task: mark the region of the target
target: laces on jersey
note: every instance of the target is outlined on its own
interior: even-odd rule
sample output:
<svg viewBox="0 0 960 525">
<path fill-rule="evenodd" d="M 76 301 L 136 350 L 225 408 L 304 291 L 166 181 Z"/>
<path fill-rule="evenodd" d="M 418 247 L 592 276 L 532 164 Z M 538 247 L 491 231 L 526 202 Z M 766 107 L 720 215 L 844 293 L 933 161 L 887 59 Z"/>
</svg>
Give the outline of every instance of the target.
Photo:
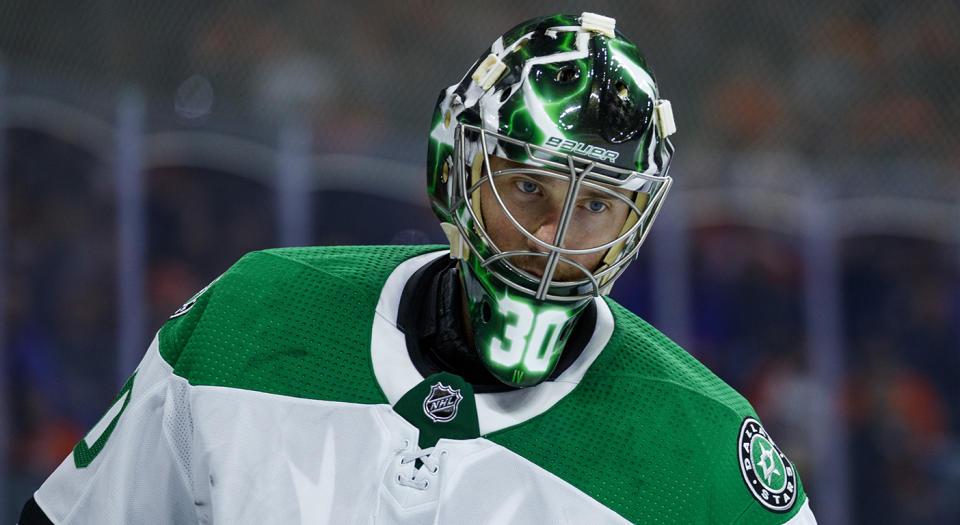
<svg viewBox="0 0 960 525">
<path fill-rule="evenodd" d="M 420 490 L 425 490 L 429 487 L 431 477 L 436 477 L 440 469 L 440 458 L 448 454 L 445 449 L 434 455 L 435 447 L 420 449 L 415 447 L 411 448 L 409 440 L 404 440 L 404 447 L 398 451 L 402 468 L 398 474 L 396 480 L 398 484 Z"/>
</svg>

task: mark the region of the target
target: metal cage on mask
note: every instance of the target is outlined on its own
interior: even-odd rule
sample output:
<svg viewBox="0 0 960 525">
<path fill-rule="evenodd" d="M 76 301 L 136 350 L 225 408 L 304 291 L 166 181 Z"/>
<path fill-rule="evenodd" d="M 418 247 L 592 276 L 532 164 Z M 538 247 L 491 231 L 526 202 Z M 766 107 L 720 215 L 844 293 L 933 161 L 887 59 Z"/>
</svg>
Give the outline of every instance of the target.
<svg viewBox="0 0 960 525">
<path fill-rule="evenodd" d="M 640 173 L 547 147 L 535 145 L 471 125 L 460 123 L 455 135 L 451 208 L 462 246 L 455 248 L 463 258 L 476 257 L 480 267 L 508 287 L 540 301 L 581 302 L 586 298 L 605 295 L 636 256 L 672 184 L 670 176 Z M 565 181 L 567 188 L 554 239 L 550 243 L 541 239 L 522 225 L 504 202 L 494 181 L 499 177 L 520 172 Z M 584 187 L 600 192 L 626 204 L 630 210 L 618 236 L 608 242 L 585 248 L 564 248 L 564 239 L 569 229 L 578 195 Z M 496 202 L 514 228 L 541 250 L 501 250 L 485 228 L 480 206 L 480 189 L 487 184 Z M 542 276 L 536 276 L 513 262 L 517 257 L 546 257 Z M 492 154 L 526 164 L 523 168 L 492 171 L 489 159 Z M 556 281 L 552 278 L 561 262 L 579 271 L 584 278 L 571 281 Z M 569 256 L 606 252 L 598 268 L 586 268 Z M 631 190 L 633 199 L 623 195 L 618 189 Z"/>
</svg>

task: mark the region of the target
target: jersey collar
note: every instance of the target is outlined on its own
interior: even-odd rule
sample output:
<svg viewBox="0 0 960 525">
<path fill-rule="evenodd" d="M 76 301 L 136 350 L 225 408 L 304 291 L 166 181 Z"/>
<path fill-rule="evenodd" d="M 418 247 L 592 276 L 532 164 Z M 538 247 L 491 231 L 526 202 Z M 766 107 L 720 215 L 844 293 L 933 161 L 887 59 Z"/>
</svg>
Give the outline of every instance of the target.
<svg viewBox="0 0 960 525">
<path fill-rule="evenodd" d="M 521 423 L 546 411 L 575 388 L 612 335 L 614 324 L 611 312 L 603 300 L 595 297 L 596 319 L 593 332 L 579 357 L 558 376 L 533 387 L 501 392 L 477 393 L 476 400 L 481 434 L 485 434 Z M 408 391 L 425 378 L 411 360 L 407 348 L 405 335 L 398 327 L 401 299 L 405 285 L 417 271 L 441 257 L 449 257 L 449 252 L 445 250 L 424 254 L 404 261 L 393 271 L 383 287 L 377 306 L 371 337 L 371 359 L 376 380 L 390 404 L 394 404 Z"/>
</svg>

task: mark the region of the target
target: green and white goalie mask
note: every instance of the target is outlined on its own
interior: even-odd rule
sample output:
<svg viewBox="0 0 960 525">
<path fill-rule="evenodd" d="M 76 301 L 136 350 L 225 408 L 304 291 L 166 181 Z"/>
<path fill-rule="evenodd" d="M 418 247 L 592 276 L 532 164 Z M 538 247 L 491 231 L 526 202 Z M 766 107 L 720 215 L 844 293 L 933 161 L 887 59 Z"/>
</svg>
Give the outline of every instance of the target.
<svg viewBox="0 0 960 525">
<path fill-rule="evenodd" d="M 654 79 L 637 48 L 615 29 L 615 20 L 586 12 L 582 16 L 560 15 L 537 18 L 515 27 L 494 42 L 460 82 L 442 91 L 434 113 L 428 149 L 428 187 L 432 205 L 451 243 L 451 256 L 459 258 L 475 347 L 491 374 L 511 386 L 532 386 L 551 376 L 578 316 L 593 297 L 605 295 L 637 254 L 672 182 L 667 174 L 673 147 L 667 138 L 675 129 L 670 103 L 660 98 Z"/>
</svg>

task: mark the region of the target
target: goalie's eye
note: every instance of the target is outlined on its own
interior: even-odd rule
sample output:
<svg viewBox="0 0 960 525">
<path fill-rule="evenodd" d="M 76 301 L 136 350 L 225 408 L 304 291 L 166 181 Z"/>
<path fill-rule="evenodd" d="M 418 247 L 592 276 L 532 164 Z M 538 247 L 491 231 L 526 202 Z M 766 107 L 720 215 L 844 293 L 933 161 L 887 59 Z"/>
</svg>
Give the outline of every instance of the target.
<svg viewBox="0 0 960 525">
<path fill-rule="evenodd" d="M 527 180 L 519 180 L 515 183 L 517 187 L 521 192 L 531 194 L 539 192 L 539 185 L 533 181 Z"/>
<path fill-rule="evenodd" d="M 592 200 L 587 203 L 586 208 L 590 211 L 596 213 L 602 212 L 607 208 L 607 204 L 605 202 L 596 200 Z"/>
</svg>

